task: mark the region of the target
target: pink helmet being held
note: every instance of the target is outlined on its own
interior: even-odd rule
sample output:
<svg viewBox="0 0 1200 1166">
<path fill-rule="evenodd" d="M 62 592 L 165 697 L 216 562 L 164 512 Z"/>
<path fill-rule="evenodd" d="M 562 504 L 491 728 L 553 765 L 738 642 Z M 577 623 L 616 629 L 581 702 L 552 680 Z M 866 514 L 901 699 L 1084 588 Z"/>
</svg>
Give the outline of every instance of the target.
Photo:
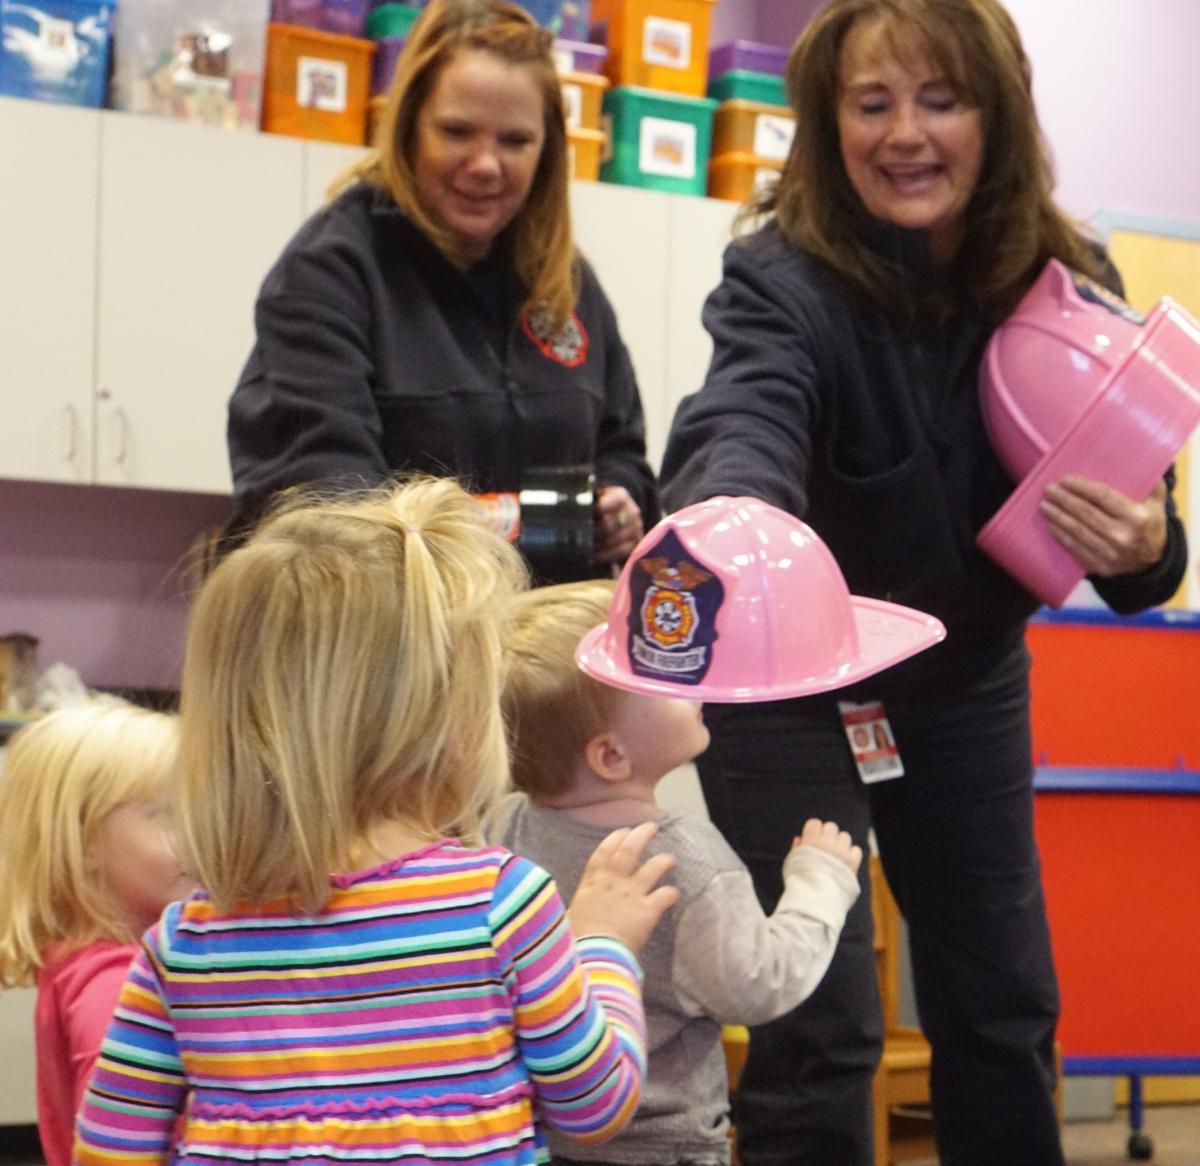
<svg viewBox="0 0 1200 1166">
<path fill-rule="evenodd" d="M 981 404 L 993 448 L 1019 486 L 977 537 L 979 546 L 1038 597 L 1057 607 L 1085 573 L 1078 561 L 1053 538 L 1039 507 L 1047 485 L 1072 472 L 1095 478 L 1132 497 L 1145 498 L 1200 421 L 1200 325 L 1167 297 L 1145 318 L 1107 291 L 1053 259 L 990 341 L 981 368 Z"/>
<path fill-rule="evenodd" d="M 946 630 L 936 618 L 900 605 L 850 595 L 839 567 L 823 541 L 800 520 L 757 499 L 718 497 L 687 507 L 662 520 L 643 537 L 623 569 L 605 623 L 588 633 L 577 648 L 577 661 L 593 678 L 633 692 L 721 702 L 751 702 L 801 696 L 843 687 L 882 670 L 942 640 Z"/>
</svg>

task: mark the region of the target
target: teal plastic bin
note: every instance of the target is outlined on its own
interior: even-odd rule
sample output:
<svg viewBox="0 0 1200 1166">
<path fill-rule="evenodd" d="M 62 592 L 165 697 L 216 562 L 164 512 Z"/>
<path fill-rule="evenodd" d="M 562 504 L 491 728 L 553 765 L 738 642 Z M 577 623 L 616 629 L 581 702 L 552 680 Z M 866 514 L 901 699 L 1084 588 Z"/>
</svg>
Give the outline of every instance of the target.
<svg viewBox="0 0 1200 1166">
<path fill-rule="evenodd" d="M 706 192 L 714 112 L 718 103 L 710 98 L 686 96 L 638 87 L 620 86 L 612 89 L 604 96 L 602 108 L 612 154 L 601 164 L 600 180 L 673 193 L 703 196 Z"/>
<path fill-rule="evenodd" d="M 733 69 L 710 78 L 707 92 L 709 97 L 721 102 L 732 99 L 743 99 L 777 106 L 789 104 L 783 77 L 773 74 Z"/>
</svg>

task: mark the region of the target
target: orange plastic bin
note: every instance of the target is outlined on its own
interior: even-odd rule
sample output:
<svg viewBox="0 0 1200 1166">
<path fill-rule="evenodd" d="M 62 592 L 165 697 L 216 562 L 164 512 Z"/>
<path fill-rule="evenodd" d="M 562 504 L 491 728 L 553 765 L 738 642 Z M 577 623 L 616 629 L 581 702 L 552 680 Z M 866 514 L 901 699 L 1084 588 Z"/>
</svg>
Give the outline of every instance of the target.
<svg viewBox="0 0 1200 1166">
<path fill-rule="evenodd" d="M 782 170 L 782 164 L 749 153 L 733 152 L 714 155 L 710 161 L 708 193 L 710 197 L 745 203 L 762 187 L 776 181 Z"/>
<path fill-rule="evenodd" d="M 730 99 L 719 104 L 714 117 L 712 150 L 714 156 L 730 153 L 740 153 L 756 155 L 765 161 L 780 163 L 785 161 L 790 150 L 795 127 L 795 118 L 790 108 L 741 99 Z"/>
<path fill-rule="evenodd" d="M 304 27 L 273 23 L 268 26 L 266 72 L 263 99 L 262 128 L 268 132 L 313 139 L 359 144 L 365 141 L 371 65 L 375 47 L 372 41 L 334 34 Z"/>
<path fill-rule="evenodd" d="M 712 9 L 717 0 L 592 0 L 591 17 L 593 22 L 605 24 L 608 54 L 604 70 L 614 86 L 635 86 L 697 97 L 704 96 L 707 84 L 709 39 Z"/>
<path fill-rule="evenodd" d="M 571 178 L 583 181 L 598 181 L 602 150 L 607 137 L 602 131 L 579 127 L 573 127 L 568 130 L 568 146 Z"/>
</svg>

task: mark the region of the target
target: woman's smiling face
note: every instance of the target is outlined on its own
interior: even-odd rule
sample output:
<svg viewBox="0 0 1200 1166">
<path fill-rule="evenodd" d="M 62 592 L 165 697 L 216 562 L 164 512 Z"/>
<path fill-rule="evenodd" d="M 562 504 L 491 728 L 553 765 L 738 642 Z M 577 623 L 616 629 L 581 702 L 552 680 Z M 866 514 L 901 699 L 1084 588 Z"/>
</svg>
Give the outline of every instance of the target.
<svg viewBox="0 0 1200 1166">
<path fill-rule="evenodd" d="M 487 51 L 461 51 L 440 73 L 417 118 L 417 147 L 414 165 L 417 194 L 429 215 L 453 238 L 463 257 L 473 262 L 484 257 L 501 231 L 516 217 L 528 198 L 541 154 L 544 137 L 543 95 L 530 68 L 511 64 Z"/>
<path fill-rule="evenodd" d="M 952 259 L 961 240 L 966 210 L 979 176 L 985 140 L 979 109 L 967 103 L 954 85 L 931 60 L 919 39 L 870 20 L 852 26 L 841 47 L 837 120 L 843 164 L 852 186 L 871 216 L 907 228 L 928 230 L 934 259 L 943 265 Z"/>
</svg>

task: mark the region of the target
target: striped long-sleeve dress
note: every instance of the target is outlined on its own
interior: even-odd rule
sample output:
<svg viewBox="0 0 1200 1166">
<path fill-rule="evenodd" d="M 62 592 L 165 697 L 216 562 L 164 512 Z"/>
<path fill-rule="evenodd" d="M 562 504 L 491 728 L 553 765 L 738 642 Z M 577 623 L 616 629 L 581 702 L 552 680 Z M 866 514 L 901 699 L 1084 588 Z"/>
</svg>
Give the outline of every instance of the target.
<svg viewBox="0 0 1200 1166">
<path fill-rule="evenodd" d="M 636 1107 L 645 1064 L 645 1033 L 637 964 L 623 944 L 605 938 L 571 939 L 558 890 L 543 869 L 500 848 L 477 849 L 441 842 L 377 868 L 335 878 L 330 903 L 316 916 L 295 916 L 282 899 L 245 913 L 219 914 L 203 893 L 171 906 L 147 935 L 127 979 L 79 1116 L 75 1154 L 79 1164 L 303 1162 L 309 1166 L 337 1163 L 526 1164 L 547 1160 L 539 1120 L 584 1140 L 601 1140 L 620 1130 Z M 178 1114 L 187 1110 L 175 1147 Z"/>
</svg>

